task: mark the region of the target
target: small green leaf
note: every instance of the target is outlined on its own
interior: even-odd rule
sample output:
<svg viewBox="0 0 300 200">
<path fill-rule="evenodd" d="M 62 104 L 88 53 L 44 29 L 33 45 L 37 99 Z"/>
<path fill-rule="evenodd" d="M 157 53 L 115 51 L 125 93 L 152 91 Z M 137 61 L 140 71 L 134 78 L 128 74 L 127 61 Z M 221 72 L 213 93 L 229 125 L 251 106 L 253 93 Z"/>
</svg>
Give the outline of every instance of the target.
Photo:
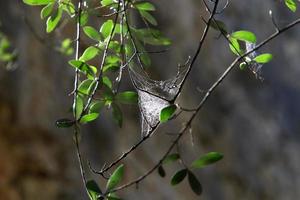
<svg viewBox="0 0 300 200">
<path fill-rule="evenodd" d="M 107 200 L 122 200 L 114 193 L 109 193 L 107 197 Z"/>
<path fill-rule="evenodd" d="M 87 79 L 83 81 L 82 81 L 78 87 L 78 91 L 82 94 L 89 95 L 93 88 L 93 84 L 95 83 L 93 80 Z"/>
<path fill-rule="evenodd" d="M 50 15 L 53 9 L 54 5 L 54 3 L 50 3 L 44 7 L 41 11 L 40 15 L 41 19 L 44 19 Z"/>
<path fill-rule="evenodd" d="M 114 189 L 120 182 L 122 180 L 124 173 L 124 166 L 123 164 L 119 166 L 113 173 L 110 177 L 107 183 L 106 187 L 107 191 Z"/>
<path fill-rule="evenodd" d="M 105 102 L 103 101 L 96 101 L 91 104 L 89 109 L 89 113 L 99 113 L 104 106 L 105 106 Z"/>
<path fill-rule="evenodd" d="M 135 35 L 141 42 L 152 45 L 166 45 L 166 46 L 171 44 L 171 40 L 164 36 L 163 35 L 160 31 L 155 29 L 149 28 L 137 29 L 131 28 L 131 29 Z"/>
<path fill-rule="evenodd" d="M 114 24 L 112 20 L 108 20 L 104 23 L 103 23 L 100 29 L 100 31 L 102 34 L 102 35 L 105 39 L 108 38 L 108 37 L 112 32 Z"/>
<path fill-rule="evenodd" d="M 117 123 L 120 128 L 122 127 L 123 119 L 122 111 L 121 110 L 117 104 L 113 103 L 112 106 L 112 110 L 113 118 Z"/>
<path fill-rule="evenodd" d="M 292 12 L 296 12 L 297 8 L 297 4 L 296 4 L 295 0 L 285 0 L 285 4 Z"/>
<path fill-rule="evenodd" d="M 68 119 L 60 119 L 56 121 L 56 126 L 59 128 L 67 128 L 73 126 L 75 123 L 75 121 Z"/>
<path fill-rule="evenodd" d="M 202 187 L 196 176 L 190 171 L 188 171 L 188 178 L 189 184 L 194 193 L 198 195 L 201 195 L 202 191 Z"/>
<path fill-rule="evenodd" d="M 167 164 L 178 160 L 179 158 L 180 160 L 180 155 L 177 153 L 173 153 L 175 154 L 171 154 L 166 157 L 163 161 L 163 164 Z"/>
<path fill-rule="evenodd" d="M 136 9 L 141 10 L 151 11 L 155 11 L 155 6 L 149 2 L 143 1 L 139 1 L 133 4 Z"/>
<path fill-rule="evenodd" d="M 264 64 L 262 63 L 267 63 L 271 61 L 273 57 L 272 54 L 267 53 L 259 55 L 252 60 L 256 61 L 257 63 L 261 63 Z"/>
<path fill-rule="evenodd" d="M 255 34 L 249 31 L 241 30 L 242 31 L 238 31 L 231 34 L 231 37 L 235 38 L 239 40 L 253 43 L 256 43 L 256 38 Z"/>
<path fill-rule="evenodd" d="M 79 59 L 80 60 L 85 62 L 90 60 L 97 56 L 99 54 L 99 50 L 98 48 L 94 46 L 91 46 L 89 47 L 85 50 L 83 54 Z"/>
<path fill-rule="evenodd" d="M 176 105 L 171 105 L 169 106 L 168 106 L 162 109 L 160 113 L 160 122 L 167 122 L 169 120 L 176 110 L 177 106 L 176 108 Z"/>
<path fill-rule="evenodd" d="M 178 184 L 183 181 L 187 174 L 188 169 L 187 171 L 187 169 L 183 169 L 181 170 L 176 172 L 174 176 L 172 177 L 171 181 L 171 185 L 173 185 L 173 186 Z"/>
<path fill-rule="evenodd" d="M 87 24 L 89 17 L 89 15 L 87 11 L 83 11 L 80 16 L 80 26 L 85 26 Z"/>
<path fill-rule="evenodd" d="M 85 26 L 84 28 L 83 26 L 83 30 L 86 35 L 90 38 L 96 41 L 100 41 L 101 40 L 101 36 L 97 30 L 90 26 Z"/>
<path fill-rule="evenodd" d="M 62 16 L 63 10 L 60 6 L 57 11 L 54 15 L 52 15 L 49 17 L 48 18 L 46 23 L 47 27 L 46 28 L 46 32 L 49 33 L 53 31 L 57 26 L 59 22 L 60 21 Z"/>
<path fill-rule="evenodd" d="M 55 2 L 55 0 L 24 0 L 22 1 L 26 4 L 35 6 L 40 5 L 47 5 L 47 4 Z"/>
<path fill-rule="evenodd" d="M 229 42 L 230 40 L 229 46 L 231 51 L 235 54 L 239 56 L 241 53 L 242 55 L 242 50 L 240 48 L 240 44 L 239 46 L 238 40 L 232 37 L 229 37 Z"/>
<path fill-rule="evenodd" d="M 161 177 L 165 177 L 166 175 L 166 173 L 163 167 L 164 166 L 159 166 L 158 168 L 158 172 Z"/>
<path fill-rule="evenodd" d="M 95 181 L 91 180 L 90 180 L 86 183 L 86 187 L 88 191 L 88 194 L 91 200 L 98 200 L 98 198 L 102 193 L 101 189 L 100 189 Z"/>
<path fill-rule="evenodd" d="M 72 67 L 76 68 L 82 72 L 92 75 L 96 75 L 94 74 L 98 71 L 96 69 L 84 62 L 79 60 L 70 60 L 69 63 Z"/>
<path fill-rule="evenodd" d="M 158 24 L 155 18 L 148 12 L 143 10 L 139 10 L 140 15 L 147 21 L 151 24 L 155 26 L 159 25 Z"/>
<path fill-rule="evenodd" d="M 222 159 L 223 158 L 223 154 L 216 152 L 210 152 L 202 156 L 198 159 L 194 161 L 193 162 L 191 166 L 195 168 L 202 168 L 206 166 L 214 163 Z"/>
<path fill-rule="evenodd" d="M 108 88 L 112 89 L 112 85 L 113 86 L 111 81 L 107 76 L 103 76 L 102 80 L 103 84 L 105 84 Z"/>
<path fill-rule="evenodd" d="M 84 124 L 95 120 L 98 118 L 99 114 L 100 113 L 90 113 L 88 114 L 87 114 L 81 117 L 83 118 L 80 119 L 80 123 Z"/>
<path fill-rule="evenodd" d="M 114 4 L 114 0 L 101 0 L 101 5 L 104 6 L 110 5 Z"/>
<path fill-rule="evenodd" d="M 138 94 L 136 92 L 130 91 L 126 91 L 124 92 L 118 93 L 115 97 L 116 100 L 121 103 L 126 104 L 137 104 L 138 100 Z"/>
<path fill-rule="evenodd" d="M 76 117 L 77 120 L 80 118 L 83 111 L 84 105 L 83 99 L 78 95 L 77 94 L 76 105 L 73 105 L 73 110 L 74 116 L 75 114 L 75 110 L 76 112 L 76 116 L 74 117 Z"/>
</svg>

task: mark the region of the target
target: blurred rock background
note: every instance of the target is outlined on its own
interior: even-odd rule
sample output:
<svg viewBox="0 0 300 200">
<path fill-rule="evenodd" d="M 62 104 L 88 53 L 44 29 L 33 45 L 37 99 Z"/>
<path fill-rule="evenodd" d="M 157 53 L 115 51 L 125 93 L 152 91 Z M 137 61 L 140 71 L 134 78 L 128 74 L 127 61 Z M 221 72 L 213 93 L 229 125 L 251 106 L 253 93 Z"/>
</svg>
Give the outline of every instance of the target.
<svg viewBox="0 0 300 200">
<path fill-rule="evenodd" d="M 270 52 L 274 55 L 274 60 L 263 67 L 263 82 L 256 79 L 250 72 L 234 70 L 212 96 L 198 116 L 193 125 L 193 143 L 187 134 L 181 142 L 181 150 L 188 163 L 200 155 L 209 151 L 223 152 L 225 156 L 223 160 L 215 165 L 196 172 L 204 188 L 202 197 L 195 196 L 186 182 L 175 187 L 169 186 L 170 176 L 181 166 L 176 164 L 166 167 L 167 177 L 163 179 L 156 174 L 152 175 L 139 185 L 139 189 L 131 188 L 119 194 L 126 199 L 162 200 L 166 199 L 183 200 L 197 199 L 214 200 L 291 200 L 300 199 L 300 127 L 299 123 L 300 115 L 300 90 L 299 44 L 300 28 L 297 27 L 281 36 L 259 51 Z M 36 32 L 51 45 L 57 45 L 55 37 L 45 35 L 45 23 L 39 19 L 39 8 L 31 8 L 26 6 L 19 0 L 0 1 L 0 19 L 2 23 L 1 30 L 7 35 L 19 52 L 18 68 L 12 71 L 6 70 L 4 66 L 0 68 L 0 200 L 68 200 L 87 199 L 82 186 L 72 138 L 72 131 L 57 129 L 54 124 L 55 120 L 69 115 L 68 111 L 72 100 L 68 95 L 72 87 L 73 72 L 67 63 L 67 59 L 48 46 L 38 41 L 24 20 L 25 15 Z M 155 15 L 158 19 L 160 29 L 173 40 L 174 45 L 167 54 L 153 56 L 153 64 L 152 73 L 155 78 L 164 79 L 175 73 L 177 64 L 185 61 L 188 55 L 192 55 L 204 27 L 200 17 L 205 12 L 201 1 L 187 0 L 158 1 L 153 0 L 158 9 Z M 90 160 L 94 167 L 100 169 L 103 164 L 112 160 L 138 140 L 140 128 L 138 110 L 137 106 L 122 106 L 125 117 L 124 128 L 120 129 L 112 122 L 110 111 L 104 111 L 97 122 L 83 127 L 82 148 L 86 160 Z M 268 13 L 271 8 L 280 27 L 299 16 L 287 10 L 282 1 L 269 0 L 265 1 L 256 0 L 248 1 L 231 0 L 225 12 L 217 17 L 225 22 L 232 31 L 246 29 L 256 33 L 259 42 L 275 31 Z M 197 63 L 184 87 L 185 89 L 179 100 L 180 104 L 191 108 L 197 104 L 203 94 L 195 88 L 204 90 L 210 86 L 231 62 L 233 58 L 224 39 L 217 39 L 218 33 L 212 29 Z M 146 144 L 131 155 L 126 161 L 126 176 L 124 181 L 131 180 L 153 166 L 164 152 L 173 137 L 164 133 L 168 130 L 174 131 L 180 127 L 180 122 L 176 121 L 162 127 Z M 133 89 L 127 77 L 120 88 L 124 90 Z M 74 31 L 73 26 L 67 26 L 63 33 L 71 38 Z M 104 184 L 99 177 L 89 174 L 89 178 L 95 178 L 103 187 Z M 182 115 L 181 121 L 187 117 Z"/>
</svg>

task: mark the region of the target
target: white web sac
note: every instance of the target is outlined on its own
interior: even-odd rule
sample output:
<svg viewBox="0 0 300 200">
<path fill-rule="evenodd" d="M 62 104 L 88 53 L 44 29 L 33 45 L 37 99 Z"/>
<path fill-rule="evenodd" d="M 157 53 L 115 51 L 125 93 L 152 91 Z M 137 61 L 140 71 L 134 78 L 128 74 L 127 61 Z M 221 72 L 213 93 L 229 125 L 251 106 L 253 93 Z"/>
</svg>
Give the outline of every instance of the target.
<svg viewBox="0 0 300 200">
<path fill-rule="evenodd" d="M 183 65 L 178 67 L 178 71 L 175 77 L 169 79 L 164 81 L 159 81 L 149 78 L 147 74 L 141 69 L 135 69 L 131 66 L 129 70 L 130 77 L 134 85 L 138 92 L 139 99 L 138 101 L 139 107 L 141 114 L 141 131 L 142 137 L 152 133 L 159 123 L 159 118 L 161 110 L 166 107 L 169 106 L 174 99 L 178 94 L 180 90 L 182 83 L 186 76 L 189 68 L 188 62 Z"/>
<path fill-rule="evenodd" d="M 254 61 L 249 65 L 249 69 L 255 74 L 257 78 L 262 79 L 261 73 L 261 69 L 263 65 Z M 253 50 L 256 46 L 256 44 L 254 43 L 247 42 L 245 43 L 246 51 L 248 52 Z M 255 51 L 251 53 L 247 56 L 252 60 L 256 57 L 258 56 L 257 52 Z"/>
</svg>

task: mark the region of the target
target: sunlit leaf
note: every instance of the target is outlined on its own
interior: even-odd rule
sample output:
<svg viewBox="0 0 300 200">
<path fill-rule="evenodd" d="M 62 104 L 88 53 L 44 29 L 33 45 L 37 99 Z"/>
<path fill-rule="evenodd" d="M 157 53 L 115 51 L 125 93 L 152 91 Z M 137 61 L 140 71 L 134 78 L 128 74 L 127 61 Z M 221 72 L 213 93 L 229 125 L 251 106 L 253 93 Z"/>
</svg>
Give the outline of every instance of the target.
<svg viewBox="0 0 300 200">
<path fill-rule="evenodd" d="M 85 50 L 83 54 L 79 59 L 79 60 L 84 61 L 88 61 L 92 59 L 98 55 L 99 54 L 99 50 L 98 48 L 94 46 L 91 46 L 89 47 Z"/>
<path fill-rule="evenodd" d="M 285 4 L 292 12 L 296 12 L 297 8 L 297 4 L 296 4 L 295 0 L 285 0 Z"/>
<path fill-rule="evenodd" d="M 47 4 L 55 2 L 55 0 L 24 0 L 22 1 L 26 4 L 35 6 L 40 5 L 47 5 Z"/>
<path fill-rule="evenodd" d="M 53 9 L 54 5 L 54 3 L 50 3 L 44 7 L 41 11 L 40 15 L 41 19 L 44 19 L 50 15 Z"/>
<path fill-rule="evenodd" d="M 240 46 L 237 39 L 230 37 L 229 38 L 229 42 L 230 40 L 229 46 L 231 51 L 235 54 L 239 56 L 241 53 L 242 55 L 242 49 L 241 51 Z"/>
<path fill-rule="evenodd" d="M 80 119 L 80 123 L 84 124 L 95 120 L 98 118 L 99 114 L 97 113 L 90 113 L 88 114 L 87 114 L 81 117 L 83 118 Z"/>
<path fill-rule="evenodd" d="M 155 11 L 155 6 L 149 2 L 143 1 L 139 1 L 133 4 L 136 9 L 141 10 L 151 11 Z"/>
<path fill-rule="evenodd" d="M 90 26 L 87 26 L 83 27 L 83 30 L 86 35 L 90 38 L 96 41 L 100 41 L 101 40 L 101 36 L 99 32 L 97 30 Z"/>
<path fill-rule="evenodd" d="M 223 154 L 216 152 L 210 152 L 206 154 L 197 159 L 198 160 L 193 161 L 192 165 L 191 166 L 195 168 L 202 168 L 206 166 L 214 163 L 222 159 L 223 158 Z"/>
<path fill-rule="evenodd" d="M 162 109 L 160 113 L 160 122 L 165 122 L 169 120 L 172 116 L 176 110 L 177 106 L 176 108 L 176 105 L 172 105 L 168 106 Z"/>
<path fill-rule="evenodd" d="M 243 30 L 239 31 L 238 31 L 231 34 L 231 37 L 235 38 L 239 40 L 253 43 L 256 43 L 256 38 L 255 34 L 249 31 Z"/>
<path fill-rule="evenodd" d="M 113 28 L 114 24 L 112 20 L 108 20 L 104 23 L 103 23 L 100 29 L 100 33 L 101 32 L 103 37 L 106 38 L 112 33 Z"/>
<path fill-rule="evenodd" d="M 256 61 L 258 63 L 263 63 L 261 64 L 266 63 L 267 63 L 271 61 L 273 57 L 272 54 L 266 53 L 267 54 L 263 54 L 259 55 L 252 60 Z"/>
<path fill-rule="evenodd" d="M 50 16 L 47 21 L 46 23 L 47 25 L 46 29 L 47 33 L 49 33 L 53 31 L 57 26 L 62 16 L 62 13 L 63 11 L 61 7 L 59 7 L 56 13 Z"/>
<path fill-rule="evenodd" d="M 89 113 L 99 113 L 104 106 L 105 106 L 105 102 L 103 101 L 96 101 L 91 104 L 89 109 Z"/>
</svg>

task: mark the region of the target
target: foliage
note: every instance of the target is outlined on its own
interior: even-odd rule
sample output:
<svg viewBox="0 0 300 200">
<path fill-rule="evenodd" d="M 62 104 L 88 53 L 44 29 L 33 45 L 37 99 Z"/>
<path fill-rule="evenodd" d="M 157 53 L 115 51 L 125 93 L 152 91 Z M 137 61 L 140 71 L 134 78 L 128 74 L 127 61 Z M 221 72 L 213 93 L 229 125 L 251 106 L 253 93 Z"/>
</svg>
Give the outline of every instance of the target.
<svg viewBox="0 0 300 200">
<path fill-rule="evenodd" d="M 78 149 L 78 136 L 81 125 L 90 123 L 102 117 L 99 112 L 106 107 L 112 113 L 113 119 L 120 128 L 123 124 L 123 117 L 122 106 L 141 104 L 141 98 L 146 97 L 150 99 L 149 107 L 154 106 L 155 110 L 159 109 L 159 119 L 157 123 L 148 125 L 149 134 L 143 136 L 140 141 L 125 152 L 118 159 L 97 173 L 105 178 L 106 173 L 121 162 L 129 154 L 148 139 L 160 123 L 165 123 L 175 118 L 183 112 L 192 112 L 191 116 L 178 133 L 177 137 L 157 164 L 142 176 L 124 185 L 119 186 L 122 181 L 125 172 L 123 164 L 119 165 L 106 180 L 106 187 L 104 193 L 93 179 L 86 182 L 85 173 L 82 172 L 83 180 L 89 196 L 91 200 L 102 199 L 120 199 L 115 192 L 139 183 L 157 169 L 160 177 L 167 177 L 166 166 L 178 161 L 182 166 L 172 177 L 170 183 L 174 186 L 179 184 L 187 177 L 191 190 L 199 196 L 202 192 L 202 186 L 194 171 L 199 170 L 222 159 L 223 155 L 217 152 L 210 152 L 194 160 L 190 165 L 186 164 L 180 153 L 170 153 L 179 142 L 184 133 L 191 129 L 193 121 L 207 99 L 215 89 L 224 79 L 235 65 L 239 65 L 240 69 L 250 69 L 258 78 L 263 65 L 271 61 L 273 57 L 270 53 L 259 54 L 256 50 L 299 22 L 291 24 L 283 29 L 277 31 L 274 35 L 257 45 L 257 36 L 249 30 L 241 30 L 230 32 L 225 22 L 215 19 L 215 15 L 223 12 L 217 12 L 218 0 L 209 2 L 213 4 L 213 10 L 204 2 L 210 15 L 203 33 L 199 46 L 190 62 L 186 63 L 187 69 L 181 82 L 184 84 L 197 58 L 208 33 L 210 26 L 227 40 L 230 50 L 236 58 L 215 83 L 210 88 L 197 107 L 193 109 L 185 109 L 178 106 L 175 102 L 182 89 L 182 84 L 174 84 L 167 90 L 176 90 L 175 99 L 167 99 L 162 92 L 157 94 L 137 87 L 133 80 L 133 85 L 137 91 L 126 90 L 120 92 L 119 87 L 124 74 L 123 69 L 128 68 L 131 76 L 135 68 L 139 68 L 143 73 L 152 66 L 149 48 L 155 46 L 159 47 L 171 45 L 172 41 L 157 29 L 158 22 L 153 13 L 157 9 L 155 5 L 149 1 L 133 0 L 102 0 L 97 2 L 81 0 L 76 1 L 68 0 L 22 0 L 26 4 L 32 6 L 42 6 L 40 14 L 41 19 L 45 21 L 47 34 L 59 29 L 63 21 L 72 22 L 76 30 L 77 39 L 73 42 L 69 37 L 62 40 L 57 50 L 67 56 L 76 55 L 67 62 L 73 68 L 75 73 L 73 93 L 74 98 L 72 108 L 73 118 L 64 118 L 56 121 L 56 125 L 60 128 L 66 128 L 73 127 L 75 131 L 76 145 Z M 16 54 L 9 52 L 10 43 L 6 37 L 0 33 L 0 61 L 11 62 L 16 58 Z M 106 18 L 99 27 L 90 20 L 103 11 L 110 13 L 101 15 Z M 298 3 L 294 0 L 284 0 L 285 4 L 289 10 L 296 12 Z M 138 27 L 129 19 L 131 15 L 138 16 L 145 25 Z M 82 36 L 89 40 L 89 45 L 84 51 L 80 53 Z M 156 82 L 151 79 L 144 79 L 152 83 L 170 84 L 170 81 Z M 79 156 L 79 164 L 83 170 L 82 156 Z M 175 82 L 179 80 L 179 74 L 171 81 Z M 162 104 L 150 104 L 154 99 Z M 101 61 L 95 65 L 97 60 Z"/>
</svg>

